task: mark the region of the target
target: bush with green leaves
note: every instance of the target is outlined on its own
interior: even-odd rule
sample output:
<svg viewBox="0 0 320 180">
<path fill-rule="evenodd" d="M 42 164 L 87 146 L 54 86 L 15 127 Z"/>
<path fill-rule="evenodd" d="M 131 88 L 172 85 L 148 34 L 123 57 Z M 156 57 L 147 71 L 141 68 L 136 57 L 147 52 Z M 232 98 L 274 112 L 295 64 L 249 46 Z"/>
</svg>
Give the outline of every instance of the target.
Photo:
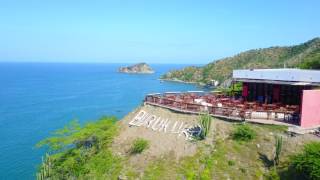
<svg viewBox="0 0 320 180">
<path fill-rule="evenodd" d="M 231 160 L 229 160 L 228 163 L 229 166 L 234 166 L 235 165 L 235 161 Z"/>
<path fill-rule="evenodd" d="M 296 178 L 297 179 L 305 179 L 316 180 L 320 179 L 320 142 L 312 142 L 305 145 L 303 150 L 302 152 L 291 157 L 290 161 L 289 170 L 291 176 Z"/>
<path fill-rule="evenodd" d="M 115 135 L 118 133 L 118 127 L 116 123 L 117 119 L 114 117 L 103 117 L 97 121 L 88 123 L 82 126 L 76 121 L 73 121 L 63 128 L 54 132 L 52 136 L 44 140 L 37 144 L 38 147 L 47 146 L 51 156 L 46 156 L 41 165 L 37 174 L 37 179 L 80 179 L 78 178 L 87 179 L 116 179 L 118 176 L 122 168 L 122 159 L 111 152 L 111 144 Z"/>
<path fill-rule="evenodd" d="M 256 137 L 256 133 L 252 128 L 251 129 L 249 125 L 245 124 L 239 124 L 241 125 L 237 125 L 232 135 L 232 138 L 237 141 L 249 141 L 255 138 Z"/>
<path fill-rule="evenodd" d="M 149 147 L 149 142 L 147 140 L 140 138 L 136 138 L 138 139 L 135 139 L 132 146 L 130 150 L 131 154 L 137 154 L 141 153 L 146 149 Z"/>
</svg>

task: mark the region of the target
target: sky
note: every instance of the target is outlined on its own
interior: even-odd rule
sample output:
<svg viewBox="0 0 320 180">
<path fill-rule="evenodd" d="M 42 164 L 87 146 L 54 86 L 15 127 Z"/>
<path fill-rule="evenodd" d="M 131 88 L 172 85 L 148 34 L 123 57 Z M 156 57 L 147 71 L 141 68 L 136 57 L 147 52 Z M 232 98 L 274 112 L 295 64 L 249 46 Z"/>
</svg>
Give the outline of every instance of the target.
<svg viewBox="0 0 320 180">
<path fill-rule="evenodd" d="M 234 55 L 243 51 L 251 49 L 299 44 L 316 37 L 320 36 L 319 10 L 320 0 L 270 0 L 266 1 L 258 0 L 235 1 L 197 0 L 192 1 L 186 0 L 181 1 L 171 0 L 147 1 L 133 0 L 129 1 L 119 0 L 110 1 L 82 0 L 0 0 L 0 62 L 81 62 L 126 63 L 145 62 L 149 63 L 204 64 L 217 59 Z"/>
</svg>

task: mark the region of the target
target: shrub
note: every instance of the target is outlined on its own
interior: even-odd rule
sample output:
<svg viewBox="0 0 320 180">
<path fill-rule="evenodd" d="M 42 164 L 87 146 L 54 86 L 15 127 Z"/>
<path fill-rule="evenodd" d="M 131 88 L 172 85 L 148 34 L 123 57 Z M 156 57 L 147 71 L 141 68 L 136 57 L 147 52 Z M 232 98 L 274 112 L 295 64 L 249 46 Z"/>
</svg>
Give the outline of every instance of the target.
<svg viewBox="0 0 320 180">
<path fill-rule="evenodd" d="M 249 141 L 255 138 L 256 134 L 256 132 L 247 125 L 245 124 L 240 124 L 242 125 L 237 125 L 237 127 L 236 127 L 232 136 L 234 140 L 241 141 Z"/>
<path fill-rule="evenodd" d="M 246 173 L 246 169 L 242 167 L 239 168 L 242 173 Z"/>
<path fill-rule="evenodd" d="M 146 149 L 149 147 L 149 142 L 147 140 L 140 138 L 139 138 L 135 140 L 134 141 L 130 151 L 132 154 L 136 154 L 141 153 Z"/>
<path fill-rule="evenodd" d="M 234 166 L 235 165 L 235 161 L 231 160 L 229 160 L 228 163 L 229 166 Z"/>
<path fill-rule="evenodd" d="M 320 143 L 318 142 L 313 142 L 305 145 L 303 151 L 300 153 L 291 157 L 289 168 L 289 172 L 290 171 L 292 176 L 294 177 L 298 177 L 298 179 L 310 179 L 314 180 L 316 179 L 320 179 Z"/>
</svg>

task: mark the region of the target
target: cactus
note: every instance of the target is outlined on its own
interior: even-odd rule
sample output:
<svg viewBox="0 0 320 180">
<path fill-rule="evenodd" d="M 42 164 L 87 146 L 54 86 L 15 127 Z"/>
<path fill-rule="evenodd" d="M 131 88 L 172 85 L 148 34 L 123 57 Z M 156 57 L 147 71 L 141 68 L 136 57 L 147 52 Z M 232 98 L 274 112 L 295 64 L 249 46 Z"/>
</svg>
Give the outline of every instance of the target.
<svg viewBox="0 0 320 180">
<path fill-rule="evenodd" d="M 280 160 L 280 156 L 282 149 L 283 141 L 282 136 L 278 136 L 274 137 L 276 138 L 275 146 L 275 150 L 274 163 L 275 165 L 279 165 Z"/>
<path fill-rule="evenodd" d="M 52 166 L 51 160 L 52 162 L 50 155 L 48 154 L 46 154 L 44 159 L 44 157 L 42 157 L 42 163 L 40 167 L 39 172 L 37 172 L 36 176 L 37 180 L 40 180 L 49 179 L 49 178 L 51 175 L 51 164 Z"/>
<path fill-rule="evenodd" d="M 200 117 L 200 124 L 201 128 L 200 139 L 205 139 L 209 133 L 211 126 L 211 121 L 212 119 L 210 115 L 208 114 L 202 114 Z"/>
</svg>

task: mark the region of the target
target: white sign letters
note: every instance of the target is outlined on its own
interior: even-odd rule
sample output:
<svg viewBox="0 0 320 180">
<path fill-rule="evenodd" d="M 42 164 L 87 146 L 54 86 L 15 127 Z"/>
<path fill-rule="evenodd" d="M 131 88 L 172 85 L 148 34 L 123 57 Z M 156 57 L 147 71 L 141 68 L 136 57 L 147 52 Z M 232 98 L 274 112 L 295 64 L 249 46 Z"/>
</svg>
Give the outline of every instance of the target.
<svg viewBox="0 0 320 180">
<path fill-rule="evenodd" d="M 189 124 L 183 122 L 175 121 L 173 124 L 169 119 L 165 119 L 152 114 L 150 114 L 143 110 L 140 110 L 136 115 L 129 123 L 129 126 L 135 126 L 139 127 L 142 126 L 157 132 L 170 133 L 178 134 L 179 138 L 182 134 L 185 136 L 186 140 L 190 140 L 194 134 L 200 134 L 201 130 L 200 126 L 196 125 L 197 126 L 192 126 Z M 195 127 L 199 127 L 195 129 L 200 129 L 196 132 L 194 132 L 194 129 L 191 133 L 190 129 Z"/>
</svg>

